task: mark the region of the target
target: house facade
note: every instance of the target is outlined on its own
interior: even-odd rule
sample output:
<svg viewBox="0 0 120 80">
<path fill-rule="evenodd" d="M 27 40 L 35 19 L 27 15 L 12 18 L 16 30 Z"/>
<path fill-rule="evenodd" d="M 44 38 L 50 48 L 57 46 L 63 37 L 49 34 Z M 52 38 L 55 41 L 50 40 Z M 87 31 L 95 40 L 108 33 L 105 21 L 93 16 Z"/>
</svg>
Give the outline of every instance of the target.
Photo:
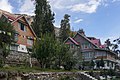
<svg viewBox="0 0 120 80">
<path fill-rule="evenodd" d="M 75 50 L 77 47 L 78 54 L 81 54 L 82 56 L 82 62 L 84 62 L 85 66 L 85 68 L 88 68 L 89 70 L 90 66 L 90 62 L 93 61 L 94 61 L 95 67 L 94 65 L 94 69 L 97 69 L 100 61 L 102 58 L 104 61 L 104 67 L 102 68 L 107 69 L 115 69 L 116 61 L 117 54 L 111 51 L 106 49 L 106 46 L 101 44 L 100 39 L 96 39 L 95 37 L 87 37 L 84 32 L 83 30 L 79 30 L 74 36 L 75 37 L 71 38 L 69 37 L 65 42 L 66 45 L 67 43 L 70 47 L 70 49 Z"/>
<path fill-rule="evenodd" d="M 12 51 L 16 51 L 26 53 L 31 50 L 34 43 L 36 39 L 36 36 L 33 30 L 29 24 L 25 16 L 23 15 L 15 15 L 5 11 L 1 10 L 0 11 L 0 19 L 5 20 L 13 25 L 14 29 L 16 32 L 15 37 L 14 35 L 15 39 L 14 42 L 15 40 L 15 42 L 11 44 L 10 48 Z"/>
</svg>

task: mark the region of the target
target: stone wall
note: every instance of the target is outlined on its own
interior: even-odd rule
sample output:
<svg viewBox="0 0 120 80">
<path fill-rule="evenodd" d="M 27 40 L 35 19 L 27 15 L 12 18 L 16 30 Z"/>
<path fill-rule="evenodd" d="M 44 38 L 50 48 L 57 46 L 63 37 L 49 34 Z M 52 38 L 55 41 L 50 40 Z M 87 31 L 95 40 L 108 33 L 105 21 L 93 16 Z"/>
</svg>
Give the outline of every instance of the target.
<svg viewBox="0 0 120 80">
<path fill-rule="evenodd" d="M 30 58 L 31 58 L 29 54 L 26 53 L 16 52 L 11 51 L 11 52 L 7 57 L 6 63 L 10 65 L 29 65 L 30 63 Z M 37 59 L 33 58 L 31 60 L 32 64 L 35 64 L 33 65 L 37 64 L 38 64 L 38 63 Z"/>
<path fill-rule="evenodd" d="M 24 74 L 26 73 L 12 72 L 0 72 L 0 80 L 93 80 L 91 79 L 90 79 L 84 75 L 80 74 L 82 73 L 76 72 L 47 72 L 33 73 L 28 73 Z"/>
</svg>

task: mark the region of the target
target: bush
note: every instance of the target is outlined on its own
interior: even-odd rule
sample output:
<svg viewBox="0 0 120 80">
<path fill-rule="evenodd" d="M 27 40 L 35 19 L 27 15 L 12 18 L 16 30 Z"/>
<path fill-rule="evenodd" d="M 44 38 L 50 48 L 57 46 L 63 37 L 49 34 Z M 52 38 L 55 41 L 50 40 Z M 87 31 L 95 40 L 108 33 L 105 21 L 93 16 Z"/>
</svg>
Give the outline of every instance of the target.
<svg viewBox="0 0 120 80">
<path fill-rule="evenodd" d="M 0 59 L 0 67 L 3 67 L 3 60 Z"/>
<path fill-rule="evenodd" d="M 89 73 L 90 76 L 93 76 L 94 74 L 95 73 L 91 70 Z"/>
<path fill-rule="evenodd" d="M 68 71 L 72 70 L 76 63 L 76 62 L 75 58 L 71 57 L 67 59 L 66 60 L 64 66 L 65 71 L 66 70 L 70 70 Z"/>
<path fill-rule="evenodd" d="M 111 76 L 115 76 L 115 71 L 113 69 L 109 69 L 107 72 L 107 75 Z"/>
</svg>

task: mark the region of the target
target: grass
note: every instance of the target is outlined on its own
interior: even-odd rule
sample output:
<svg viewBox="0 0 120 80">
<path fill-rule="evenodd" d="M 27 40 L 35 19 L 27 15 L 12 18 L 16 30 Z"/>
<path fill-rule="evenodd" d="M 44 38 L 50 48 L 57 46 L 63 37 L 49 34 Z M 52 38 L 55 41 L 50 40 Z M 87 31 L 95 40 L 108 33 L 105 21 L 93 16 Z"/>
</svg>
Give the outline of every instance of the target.
<svg viewBox="0 0 120 80">
<path fill-rule="evenodd" d="M 0 71 L 13 71 L 24 72 L 28 73 L 26 72 L 77 72 L 77 70 L 65 71 L 67 70 L 61 70 L 47 69 L 42 69 L 38 67 L 34 67 L 30 68 L 31 67 L 20 66 L 22 67 L 6 67 L 0 68 Z"/>
<path fill-rule="evenodd" d="M 29 67 L 21 66 L 18 67 L 14 66 L 16 67 L 6 66 L 8 67 L 4 67 L 0 68 L 0 71 L 12 71 L 25 72 L 25 73 L 30 72 L 35 72 L 33 73 L 40 72 L 83 72 L 83 70 L 73 70 L 69 71 L 61 69 L 60 70 L 48 69 L 42 69 L 39 67 L 31 67 L 33 68 Z M 84 72 L 90 72 L 92 70 L 84 70 Z M 93 70 L 93 72 L 100 72 L 100 70 Z"/>
<path fill-rule="evenodd" d="M 120 78 L 115 78 L 117 79 L 113 79 L 116 80 L 120 80 Z"/>
<path fill-rule="evenodd" d="M 22 66 L 16 67 L 12 67 L 8 66 L 10 67 L 3 67 L 1 68 L 0 66 L 0 71 L 13 71 L 26 72 L 83 72 L 83 70 L 73 70 L 69 71 L 61 69 L 60 70 L 50 69 L 42 69 L 39 67 L 31 67 L 33 68 L 29 67 Z M 90 72 L 92 70 L 84 70 L 84 72 Z M 98 70 L 93 70 L 93 72 L 101 72 Z"/>
</svg>

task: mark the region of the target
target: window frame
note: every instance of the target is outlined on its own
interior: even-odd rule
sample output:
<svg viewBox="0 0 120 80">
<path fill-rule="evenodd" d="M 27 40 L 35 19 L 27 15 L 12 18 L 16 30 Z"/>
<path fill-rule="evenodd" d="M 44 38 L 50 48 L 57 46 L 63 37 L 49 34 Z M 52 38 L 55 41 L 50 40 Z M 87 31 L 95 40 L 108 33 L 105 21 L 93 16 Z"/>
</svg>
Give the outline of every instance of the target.
<svg viewBox="0 0 120 80">
<path fill-rule="evenodd" d="M 20 30 L 21 30 L 25 32 L 27 31 L 25 24 L 21 22 L 19 22 L 19 26 Z"/>
</svg>

